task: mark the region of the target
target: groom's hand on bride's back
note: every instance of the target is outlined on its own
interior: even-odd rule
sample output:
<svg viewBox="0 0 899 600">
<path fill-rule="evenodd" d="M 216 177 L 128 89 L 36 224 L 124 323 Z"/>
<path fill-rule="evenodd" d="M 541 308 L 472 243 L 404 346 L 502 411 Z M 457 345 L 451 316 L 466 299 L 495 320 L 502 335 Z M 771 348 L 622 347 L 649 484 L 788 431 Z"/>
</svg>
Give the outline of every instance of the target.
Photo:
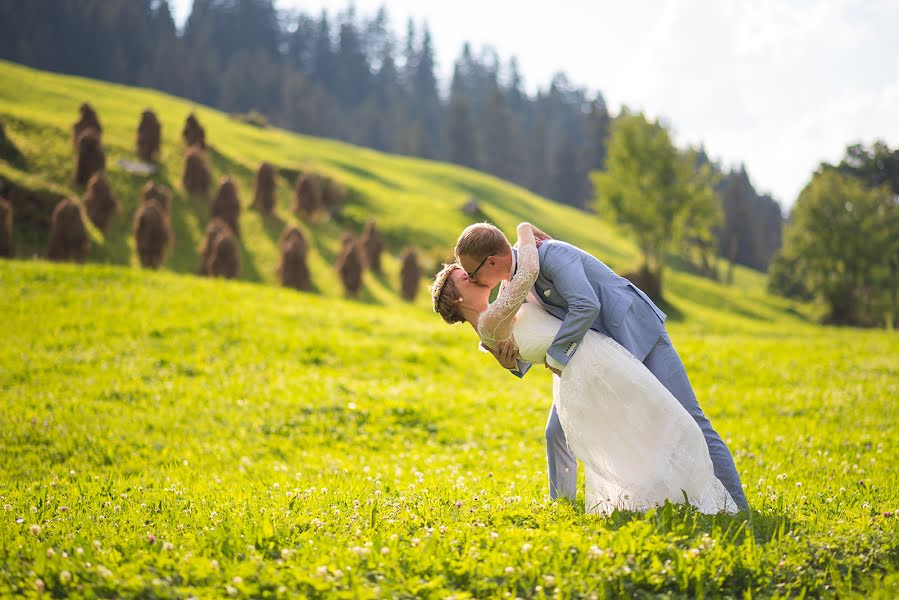
<svg viewBox="0 0 899 600">
<path fill-rule="evenodd" d="M 543 241 L 552 240 L 553 238 L 544 232 L 535 227 L 533 229 L 536 245 L 539 249 Z"/>
</svg>

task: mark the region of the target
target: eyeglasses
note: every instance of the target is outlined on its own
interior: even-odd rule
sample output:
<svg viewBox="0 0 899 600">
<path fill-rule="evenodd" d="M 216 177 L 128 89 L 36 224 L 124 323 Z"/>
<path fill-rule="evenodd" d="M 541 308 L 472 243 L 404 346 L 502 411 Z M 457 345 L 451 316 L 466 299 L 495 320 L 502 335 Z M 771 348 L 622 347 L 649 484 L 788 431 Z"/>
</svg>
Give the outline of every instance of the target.
<svg viewBox="0 0 899 600">
<path fill-rule="evenodd" d="M 478 272 L 490 257 L 491 256 L 486 256 L 481 262 L 475 270 L 467 273 L 470 279 L 474 280 L 476 277 Z"/>
</svg>

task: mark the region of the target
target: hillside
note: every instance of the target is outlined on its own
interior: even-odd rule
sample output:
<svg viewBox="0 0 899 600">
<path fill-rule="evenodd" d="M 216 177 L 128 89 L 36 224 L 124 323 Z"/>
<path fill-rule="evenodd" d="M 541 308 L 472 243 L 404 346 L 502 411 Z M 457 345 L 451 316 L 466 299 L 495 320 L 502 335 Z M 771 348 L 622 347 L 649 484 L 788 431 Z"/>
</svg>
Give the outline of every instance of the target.
<svg viewBox="0 0 899 600">
<path fill-rule="evenodd" d="M 431 268 L 451 255 L 452 244 L 463 227 L 475 220 L 487 219 L 511 233 L 518 222 L 528 219 L 558 237 L 592 252 L 621 273 L 632 269 L 638 261 L 634 245 L 613 226 L 592 215 L 547 201 L 519 187 L 484 174 L 448 164 L 386 154 L 338 142 L 298 135 L 274 128 L 260 128 L 232 119 L 227 115 L 162 93 L 38 71 L 0 60 L 0 115 L 10 137 L 23 156 L 19 161 L 0 161 L 0 176 L 21 187 L 54 195 L 82 195 L 72 182 L 74 158 L 70 137 L 78 106 L 87 99 L 96 108 L 104 128 L 103 138 L 111 182 L 124 208 L 114 219 L 105 239 L 96 231 L 90 261 L 137 266 L 130 229 L 139 190 L 147 178 L 130 174 L 115 166 L 118 159 L 133 159 L 135 131 L 141 110 L 152 107 L 162 121 L 163 143 L 160 170 L 153 178 L 175 191 L 173 222 L 177 239 L 174 254 L 164 268 L 181 273 L 193 273 L 197 265 L 197 249 L 208 215 L 208 206 L 186 197 L 179 187 L 184 157 L 180 133 L 185 117 L 193 110 L 206 129 L 215 181 L 226 173 L 238 183 L 242 204 L 242 279 L 274 284 L 278 237 L 286 224 L 298 221 L 289 210 L 293 179 L 280 177 L 276 216 L 264 219 L 247 207 L 252 199 L 252 176 L 261 161 L 269 161 L 288 173 L 311 168 L 338 179 L 348 190 L 348 200 L 337 222 L 299 223 L 311 241 L 310 269 L 319 294 L 332 297 L 342 294 L 332 266 L 341 230 L 360 231 L 366 219 L 375 219 L 386 236 L 393 257 L 407 244 L 422 248 Z M 727 287 L 675 270 L 668 279 L 668 311 L 675 320 L 685 319 L 697 327 L 729 330 L 734 312 L 746 317 L 738 326 L 764 329 L 777 322 L 803 320 L 794 304 L 766 295 L 761 274 L 738 267 L 735 287 Z M 366 277 L 364 301 L 387 304 L 396 302 L 398 261 L 388 257 L 383 278 Z M 20 257 L 42 253 L 47 234 L 19 226 L 14 230 Z M 461 210 L 470 197 L 477 201 L 483 213 L 472 218 Z M 418 303 L 427 304 L 424 293 Z"/>
</svg>

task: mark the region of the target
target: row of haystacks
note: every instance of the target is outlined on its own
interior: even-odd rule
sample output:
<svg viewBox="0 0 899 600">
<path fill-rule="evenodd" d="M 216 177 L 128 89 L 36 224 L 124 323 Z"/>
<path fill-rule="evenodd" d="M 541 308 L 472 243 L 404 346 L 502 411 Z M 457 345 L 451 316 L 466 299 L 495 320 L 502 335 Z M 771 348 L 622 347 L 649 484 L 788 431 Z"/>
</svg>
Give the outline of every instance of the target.
<svg viewBox="0 0 899 600">
<path fill-rule="evenodd" d="M 199 249 L 200 261 L 198 273 L 205 276 L 237 278 L 240 270 L 240 245 L 237 224 L 239 202 L 233 182 L 227 176 L 220 187 Z M 171 224 L 171 193 L 169 189 L 149 180 L 141 191 L 139 206 L 134 216 L 132 228 L 135 248 L 142 268 L 159 269 L 170 253 L 175 237 Z M 62 199 L 53 210 L 46 256 L 49 260 L 82 262 L 87 259 L 90 248 L 90 237 L 86 223 L 92 219 L 86 200 L 103 197 L 118 205 L 104 177 L 96 176 L 92 178 L 94 194 L 83 202 L 70 198 Z M 369 221 L 360 239 L 347 232 L 343 234 L 335 266 L 347 296 L 357 298 L 362 290 L 363 274 L 366 268 L 380 275 L 383 244 L 375 222 Z M 280 258 L 277 272 L 282 285 L 303 291 L 311 291 L 313 287 L 308 261 L 309 245 L 301 229 L 295 225 L 286 225 L 278 244 Z M 402 254 L 400 279 L 401 295 L 407 301 L 415 301 L 422 273 L 417 254 L 414 250 L 408 249 Z M 12 232 L 13 207 L 7 200 L 0 198 L 0 256 L 10 258 L 14 256 Z"/>
<path fill-rule="evenodd" d="M 376 274 L 382 274 L 381 258 L 385 245 L 376 223 L 370 220 L 366 223 L 361 237 L 357 238 L 347 231 L 341 237 L 340 246 L 335 265 L 346 293 L 349 297 L 356 298 L 361 293 L 363 272 L 367 269 Z M 401 255 L 400 284 L 401 297 L 410 302 L 415 301 L 422 275 L 422 271 L 418 255 L 414 249 L 406 248 Z"/>
<path fill-rule="evenodd" d="M 71 130 L 76 153 L 75 182 L 84 188 L 82 199 L 62 198 L 52 211 L 46 257 L 52 260 L 85 261 L 91 248 L 87 221 L 106 233 L 113 215 L 122 209 L 106 173 L 106 158 L 102 143 L 103 129 L 97 113 L 89 103 L 83 103 L 79 110 L 79 118 Z M 240 272 L 240 224 L 241 204 L 236 184 L 228 175 L 221 179 L 210 204 L 209 220 L 198 250 L 200 261 L 197 271 L 203 275 L 235 278 Z M 153 181 L 146 181 L 131 223 L 134 246 L 142 267 L 159 269 L 170 254 L 175 240 L 171 216 L 173 208 L 171 189 Z M 362 288 L 364 270 L 382 275 L 381 257 L 385 247 L 382 237 L 374 221 L 368 221 L 359 240 L 348 232 L 343 235 L 335 266 L 348 297 L 358 297 Z M 310 224 L 338 213 L 346 197 L 346 190 L 338 181 L 313 171 L 296 172 L 290 212 Z M 205 130 L 193 113 L 185 121 L 182 137 L 186 147 L 181 184 L 188 195 L 208 200 L 213 179 L 206 155 L 207 146 Z M 306 292 L 314 288 L 308 264 L 309 245 L 302 230 L 295 225 L 287 224 L 278 243 L 280 257 L 277 272 L 282 285 Z M 254 181 L 251 208 L 266 216 L 276 214 L 278 169 L 264 161 L 258 168 Z M 137 128 L 136 153 L 142 161 L 158 160 L 163 129 L 155 113 L 150 109 L 143 111 Z M 410 249 L 403 252 L 400 283 L 402 298 L 414 300 L 422 275 L 417 253 Z M 12 231 L 14 209 L 11 203 L 0 197 L 0 256 L 11 257 L 15 254 Z"/>
</svg>

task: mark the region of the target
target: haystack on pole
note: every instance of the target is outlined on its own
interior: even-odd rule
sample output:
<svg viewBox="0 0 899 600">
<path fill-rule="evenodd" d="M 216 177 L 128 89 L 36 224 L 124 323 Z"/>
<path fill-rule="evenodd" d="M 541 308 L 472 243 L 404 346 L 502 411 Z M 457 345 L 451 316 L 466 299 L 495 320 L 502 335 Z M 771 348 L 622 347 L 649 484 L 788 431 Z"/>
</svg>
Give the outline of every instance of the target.
<svg viewBox="0 0 899 600">
<path fill-rule="evenodd" d="M 308 291 L 312 288 L 311 281 L 311 276 L 307 265 L 308 247 L 305 237 L 300 229 L 295 226 L 287 226 L 283 232 L 279 242 L 280 260 L 278 271 L 279 278 L 281 285 L 303 291 Z"/>
<path fill-rule="evenodd" d="M 267 162 L 263 162 L 257 171 L 254 182 L 254 196 L 252 207 L 264 215 L 269 215 L 273 214 L 276 203 L 276 183 L 274 166 Z"/>
<path fill-rule="evenodd" d="M 401 292 L 401 297 L 408 302 L 414 302 L 420 287 L 420 282 L 422 273 L 417 254 L 414 249 L 409 248 L 404 251 L 401 257 L 400 284 Z"/>
<path fill-rule="evenodd" d="M 85 186 L 91 177 L 96 173 L 105 169 L 106 165 L 106 157 L 97 131 L 89 128 L 80 133 L 77 142 L 77 147 L 75 171 L 75 181 L 80 186 Z"/>
<path fill-rule="evenodd" d="M 347 296 L 353 298 L 357 298 L 362 288 L 362 277 L 364 269 L 364 257 L 358 243 L 351 234 L 344 234 L 341 241 L 341 250 L 335 263 L 335 267 L 340 277 Z"/>
<path fill-rule="evenodd" d="M 228 224 L 220 218 L 213 218 L 207 225 L 204 237 L 199 249 L 200 259 L 198 274 L 215 277 L 234 278 L 238 276 L 240 264 L 239 247 L 236 237 Z"/>
<path fill-rule="evenodd" d="M 212 180 L 211 172 L 207 163 L 204 151 L 197 147 L 191 147 L 187 152 L 185 156 L 184 170 L 182 176 L 182 184 L 186 192 L 193 196 L 207 199 Z"/>
<path fill-rule="evenodd" d="M 49 260 L 82 262 L 87 258 L 90 247 L 90 240 L 85 221 L 84 209 L 76 199 L 67 198 L 60 201 L 55 207 L 51 216 L 51 226 L 46 256 Z"/>
<path fill-rule="evenodd" d="M 13 221 L 14 211 L 11 203 L 4 198 L 0 197 L 0 258 L 13 258 L 15 255 L 15 249 L 13 237 Z"/>
<path fill-rule="evenodd" d="M 136 142 L 136 151 L 139 158 L 144 161 L 151 161 L 159 157 L 161 142 L 161 125 L 155 113 L 151 109 L 147 109 L 142 112 L 140 121 L 137 129 Z"/>
<path fill-rule="evenodd" d="M 182 132 L 182 137 L 184 142 L 187 147 L 196 147 L 202 149 L 206 148 L 205 130 L 200 123 L 194 113 L 190 113 L 185 122 Z"/>
<path fill-rule="evenodd" d="M 120 204 L 114 193 L 104 170 L 100 171 L 91 176 L 87 184 L 87 188 L 82 200 L 83 205 L 89 218 L 100 231 L 106 232 L 110 220 L 113 214 L 119 210 Z"/>
<path fill-rule="evenodd" d="M 293 204 L 293 212 L 299 217 L 308 220 L 315 216 L 322 208 L 322 192 L 320 179 L 316 174 L 307 172 L 298 175 L 294 191 Z"/>
<path fill-rule="evenodd" d="M 240 203 L 236 185 L 230 176 L 225 176 L 221 180 L 210 209 L 210 218 L 219 218 L 225 221 L 229 226 L 234 234 L 239 237 L 240 233 L 239 227 L 240 207 Z"/>
<path fill-rule="evenodd" d="M 133 224 L 133 234 L 139 259 L 142 267 L 147 268 L 157 269 L 163 264 L 174 239 L 168 212 L 156 198 L 151 197 L 143 200 L 135 216 Z"/>
<path fill-rule="evenodd" d="M 79 119 L 73 124 L 72 131 L 72 138 L 73 144 L 77 149 L 78 140 L 82 133 L 88 130 L 94 130 L 99 140 L 102 136 L 102 128 L 97 114 L 95 110 L 88 102 L 84 102 L 79 108 Z"/>
<path fill-rule="evenodd" d="M 155 200 L 168 215 L 171 210 L 171 200 L 172 196 L 171 191 L 168 187 L 151 180 L 148 180 L 142 188 L 140 196 L 140 202 L 145 203 L 151 200 Z"/>
<path fill-rule="evenodd" d="M 378 274 L 382 273 L 381 256 L 384 245 L 382 238 L 375 221 L 369 220 L 364 227 L 361 243 L 364 253 L 367 267 L 374 273 Z"/>
<path fill-rule="evenodd" d="M 321 178 L 322 201 L 322 205 L 324 209 L 329 215 L 334 216 L 339 212 L 346 197 L 346 190 L 344 186 L 330 177 Z"/>
</svg>

